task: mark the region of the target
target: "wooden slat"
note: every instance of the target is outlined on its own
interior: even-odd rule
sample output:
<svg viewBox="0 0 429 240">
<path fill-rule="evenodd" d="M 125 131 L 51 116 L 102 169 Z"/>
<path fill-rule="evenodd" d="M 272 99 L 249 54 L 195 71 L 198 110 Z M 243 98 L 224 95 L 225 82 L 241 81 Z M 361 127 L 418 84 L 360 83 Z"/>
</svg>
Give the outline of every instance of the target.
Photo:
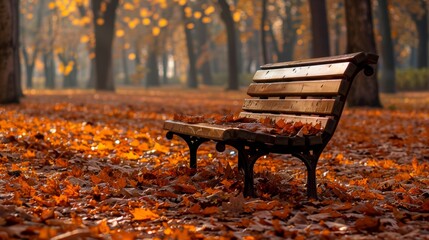
<svg viewBox="0 0 429 240">
<path fill-rule="evenodd" d="M 353 63 L 349 62 L 342 63 L 338 63 L 318 65 L 284 68 L 279 69 L 259 70 L 255 73 L 254 78 L 253 77 L 254 82 L 271 82 L 288 81 L 311 80 L 331 79 L 347 77 L 351 77 L 355 72 L 357 68 Z"/>
<path fill-rule="evenodd" d="M 339 104 L 335 104 L 337 100 L 333 99 L 246 99 L 243 105 L 242 109 L 245 111 L 255 112 L 278 113 L 305 114 L 335 115 L 338 114 Z"/>
<path fill-rule="evenodd" d="M 280 114 L 257 113 L 247 112 L 242 112 L 238 115 L 241 117 L 251 118 L 259 120 L 267 118 L 274 120 L 272 121 L 277 121 L 281 119 L 282 119 L 286 122 L 295 122 L 310 123 L 314 125 L 320 123 L 323 129 L 326 126 L 330 118 L 328 117 L 303 116 L 292 115 Z"/>
<path fill-rule="evenodd" d="M 362 52 L 347 54 L 343 55 L 326 57 L 318 58 L 306 59 L 294 61 L 274 63 L 266 64 L 261 67 L 261 69 L 269 69 L 289 67 L 294 67 L 306 65 L 307 66 L 311 65 L 326 64 L 344 62 L 351 62 L 357 65 L 363 62 L 368 61 L 368 63 L 372 63 L 377 62 L 378 56 L 374 54 L 366 54 Z"/>
<path fill-rule="evenodd" d="M 235 129 L 228 126 L 218 125 L 213 125 L 206 123 L 190 124 L 181 122 L 171 121 L 168 120 L 164 122 L 164 129 L 172 132 L 185 134 L 187 135 L 194 136 L 216 140 L 225 140 L 231 138 L 232 131 L 230 130 Z"/>
<path fill-rule="evenodd" d="M 295 96 L 324 96 L 345 95 L 347 91 L 347 81 L 345 81 L 343 85 L 341 79 L 336 79 L 332 80 L 305 81 L 290 82 L 278 83 L 252 83 L 249 87 L 247 93 L 249 96 L 256 97 L 272 97 Z"/>
</svg>

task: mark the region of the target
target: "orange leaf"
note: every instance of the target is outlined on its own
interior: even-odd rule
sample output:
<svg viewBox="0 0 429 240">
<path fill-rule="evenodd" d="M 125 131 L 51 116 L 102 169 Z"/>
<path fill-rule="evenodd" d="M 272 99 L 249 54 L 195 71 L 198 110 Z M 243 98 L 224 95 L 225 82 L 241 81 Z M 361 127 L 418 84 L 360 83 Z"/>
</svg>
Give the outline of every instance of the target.
<svg viewBox="0 0 429 240">
<path fill-rule="evenodd" d="M 153 220 L 159 218 L 159 215 L 155 213 L 148 209 L 140 208 L 136 208 L 130 212 L 134 215 L 133 221 L 134 220 Z"/>
<path fill-rule="evenodd" d="M 203 210 L 202 213 L 204 215 L 210 215 L 215 214 L 220 212 L 219 208 L 215 206 L 211 206 L 213 207 L 208 207 Z"/>
</svg>

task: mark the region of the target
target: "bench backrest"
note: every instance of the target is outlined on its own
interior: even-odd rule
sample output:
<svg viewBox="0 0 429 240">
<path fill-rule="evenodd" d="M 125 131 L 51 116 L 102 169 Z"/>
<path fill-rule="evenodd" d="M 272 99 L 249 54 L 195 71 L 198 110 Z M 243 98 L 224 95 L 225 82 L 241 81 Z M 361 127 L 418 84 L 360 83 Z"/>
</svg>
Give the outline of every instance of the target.
<svg viewBox="0 0 429 240">
<path fill-rule="evenodd" d="M 281 119 L 294 122 L 299 121 L 306 123 L 320 123 L 324 129 L 324 134 L 329 134 L 327 142 L 335 130 L 345 104 L 346 98 L 351 86 L 353 80 L 363 69 L 366 75 L 370 75 L 374 72 L 370 65 L 376 64 L 378 59 L 377 55 L 360 52 L 338 56 L 263 65 L 260 70 L 255 73 L 253 80 L 255 82 L 250 85 L 247 92 L 251 99 L 245 99 L 240 116 L 259 119 L 268 117 L 274 120 Z"/>
</svg>

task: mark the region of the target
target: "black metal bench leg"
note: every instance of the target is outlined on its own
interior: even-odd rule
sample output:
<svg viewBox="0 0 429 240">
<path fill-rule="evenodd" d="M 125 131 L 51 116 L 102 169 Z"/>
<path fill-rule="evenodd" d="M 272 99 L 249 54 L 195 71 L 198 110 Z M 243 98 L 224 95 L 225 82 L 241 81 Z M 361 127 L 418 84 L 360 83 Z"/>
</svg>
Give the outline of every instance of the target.
<svg viewBox="0 0 429 240">
<path fill-rule="evenodd" d="M 308 198 L 318 199 L 317 193 L 316 176 L 316 169 L 315 167 L 313 168 L 307 168 L 308 175 L 307 178 L 307 194 Z"/>
<path fill-rule="evenodd" d="M 258 158 L 254 159 L 256 157 L 250 156 L 245 159 L 247 157 L 241 158 L 243 160 L 242 165 L 243 165 L 241 169 L 244 170 L 244 184 L 243 193 L 244 197 L 256 197 L 256 194 L 254 188 L 254 173 L 253 171 L 254 165 L 257 159 Z"/>
<path fill-rule="evenodd" d="M 293 153 L 292 155 L 298 158 L 302 161 L 303 161 L 306 166 L 307 170 L 307 194 L 308 198 L 318 199 L 317 189 L 316 174 L 317 163 L 322 150 L 314 150 L 316 151 L 301 153 Z"/>
<path fill-rule="evenodd" d="M 167 132 L 166 137 L 171 140 L 172 139 L 174 134 L 182 138 L 187 144 L 189 148 L 190 154 L 190 168 L 197 168 L 197 151 L 200 145 L 205 142 L 209 141 L 209 139 L 202 138 L 188 135 L 175 133 L 171 132 Z"/>
<path fill-rule="evenodd" d="M 260 157 L 269 153 L 263 149 L 256 146 L 246 146 L 239 144 L 233 144 L 232 146 L 236 148 L 238 152 L 238 158 L 239 170 L 244 170 L 244 186 L 243 193 L 244 197 L 255 197 L 256 195 L 254 188 L 254 170 L 253 172 L 254 165 L 259 157 Z"/>
</svg>

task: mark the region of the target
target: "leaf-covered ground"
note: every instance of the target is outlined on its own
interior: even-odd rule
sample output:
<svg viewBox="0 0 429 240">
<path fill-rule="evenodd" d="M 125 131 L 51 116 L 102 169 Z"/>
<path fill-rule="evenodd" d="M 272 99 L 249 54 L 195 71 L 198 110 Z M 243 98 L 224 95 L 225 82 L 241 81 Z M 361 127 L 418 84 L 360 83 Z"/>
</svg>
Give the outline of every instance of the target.
<svg viewBox="0 0 429 240">
<path fill-rule="evenodd" d="M 289 156 L 270 155 L 259 159 L 255 167 L 258 198 L 244 199 L 241 194 L 242 177 L 237 170 L 237 154 L 231 147 L 222 153 L 215 152 L 213 142 L 200 146 L 197 172 L 188 168 L 188 150 L 184 142 L 179 139 L 167 140 L 162 129 L 163 120 L 174 118 L 173 114 L 237 113 L 246 94 L 207 89 L 199 91 L 168 89 L 146 91 L 123 90 L 116 94 L 85 92 L 28 92 L 21 105 L 0 106 L 0 239 L 47 238 L 60 239 L 95 238 L 120 239 L 149 238 L 195 239 L 224 237 L 254 239 L 281 238 L 304 239 L 367 239 L 376 238 L 399 239 L 429 239 L 429 93 L 400 94 L 382 97 L 386 109 L 346 109 L 336 132 L 320 159 L 317 172 L 319 201 L 309 201 L 305 196 L 305 167 L 300 161 Z"/>
</svg>

